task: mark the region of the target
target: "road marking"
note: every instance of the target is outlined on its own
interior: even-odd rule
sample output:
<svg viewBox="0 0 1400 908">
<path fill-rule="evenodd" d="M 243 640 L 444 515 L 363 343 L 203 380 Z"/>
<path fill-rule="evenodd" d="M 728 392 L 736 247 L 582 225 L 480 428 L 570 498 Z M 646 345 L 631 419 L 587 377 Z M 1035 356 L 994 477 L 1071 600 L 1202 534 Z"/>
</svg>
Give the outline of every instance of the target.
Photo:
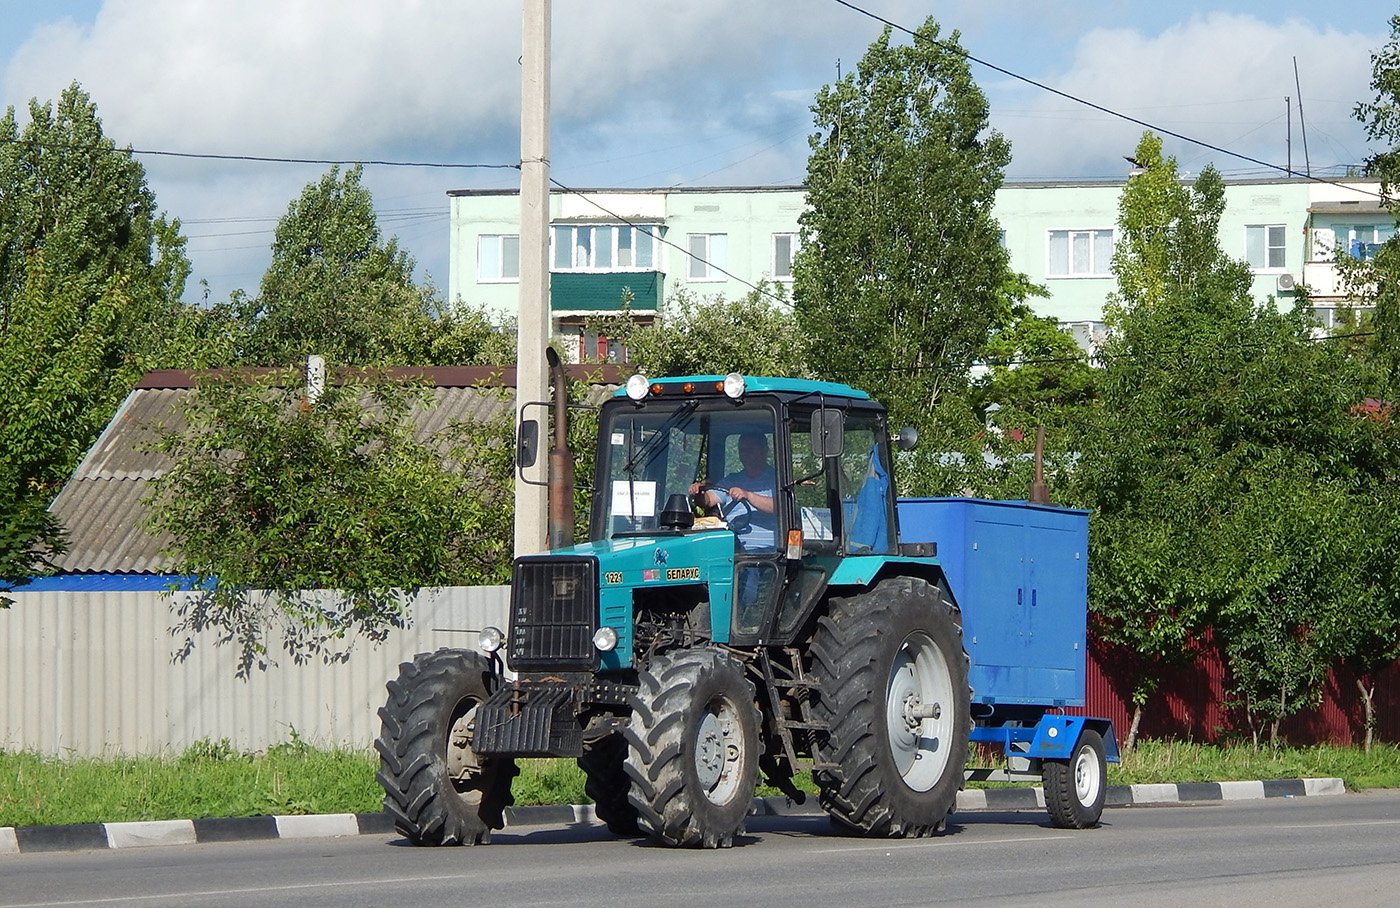
<svg viewBox="0 0 1400 908">
<path fill-rule="evenodd" d="M 163 900 L 185 900 L 202 897 L 284 892 L 363 886 L 407 884 L 418 882 L 466 881 L 472 878 L 468 873 L 437 876 L 422 876 L 388 879 L 374 879 L 242 888 L 194 890 L 166 893 L 155 893 L 129 896 L 103 897 L 59 901 L 0 903 L 0 908 L 62 908 L 66 906 L 98 905 Z"/>
<path fill-rule="evenodd" d="M 990 845 L 1029 842 L 1039 842 L 1076 839 L 1081 837 L 1073 835 L 1049 835 L 1047 836 L 1025 836 L 995 839 L 955 840 L 944 837 L 936 837 L 910 841 L 891 840 L 881 844 L 863 844 L 831 849 L 818 849 L 806 852 L 812 854 L 851 853 L 851 852 L 900 850 L 937 845 L 944 847 L 951 847 L 961 845 Z"/>
</svg>

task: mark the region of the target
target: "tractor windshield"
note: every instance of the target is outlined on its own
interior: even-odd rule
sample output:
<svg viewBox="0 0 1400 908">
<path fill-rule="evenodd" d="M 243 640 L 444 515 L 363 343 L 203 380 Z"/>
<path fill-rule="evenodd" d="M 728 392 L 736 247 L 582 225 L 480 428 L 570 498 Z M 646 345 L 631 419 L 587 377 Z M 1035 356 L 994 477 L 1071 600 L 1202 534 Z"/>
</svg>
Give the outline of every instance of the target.
<svg viewBox="0 0 1400 908">
<path fill-rule="evenodd" d="M 657 532 L 661 513 L 673 495 L 687 495 L 693 484 L 716 489 L 747 469 L 752 476 L 774 476 L 774 412 L 768 407 L 751 405 L 738 409 L 730 402 L 693 400 L 613 408 L 605 414 L 601 432 L 599 501 L 595 505 L 594 538 L 607 538 L 621 534 Z M 735 525 L 753 526 L 755 532 L 772 534 L 772 515 L 741 515 L 723 513 L 716 515 Z M 762 441 L 762 464 L 757 452 Z"/>
</svg>

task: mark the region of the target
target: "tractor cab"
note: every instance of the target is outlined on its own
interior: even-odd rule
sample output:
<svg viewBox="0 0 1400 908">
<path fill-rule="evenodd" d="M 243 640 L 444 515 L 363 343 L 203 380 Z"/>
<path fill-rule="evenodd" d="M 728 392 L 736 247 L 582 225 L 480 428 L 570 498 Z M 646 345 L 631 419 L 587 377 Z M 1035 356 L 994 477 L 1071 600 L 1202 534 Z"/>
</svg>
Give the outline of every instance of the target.
<svg viewBox="0 0 1400 908">
<path fill-rule="evenodd" d="M 631 573 L 617 570 L 612 578 L 641 601 L 673 599 L 684 588 L 709 581 L 709 629 L 715 642 L 750 644 L 790 639 L 805 621 L 842 558 L 854 555 L 885 555 L 895 550 L 897 537 L 889 460 L 890 445 L 884 410 L 862 392 L 841 384 L 733 375 L 647 379 L 636 375 L 602 408 L 589 548 L 599 553 L 641 541 L 655 544 L 647 550 L 653 563 Z"/>
</svg>

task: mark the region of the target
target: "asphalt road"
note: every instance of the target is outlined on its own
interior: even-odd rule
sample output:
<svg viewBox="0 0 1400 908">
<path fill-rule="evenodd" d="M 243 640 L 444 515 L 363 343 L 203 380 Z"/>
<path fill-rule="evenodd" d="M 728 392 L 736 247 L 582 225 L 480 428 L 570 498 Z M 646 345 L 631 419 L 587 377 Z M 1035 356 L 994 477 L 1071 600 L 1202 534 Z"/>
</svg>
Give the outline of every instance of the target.
<svg viewBox="0 0 1400 908">
<path fill-rule="evenodd" d="M 431 906 L 451 904 L 526 906 L 853 906 L 959 904 L 1082 904 L 1099 902 L 1138 905 L 1400 905 L 1400 791 L 1339 796 L 1109 810 L 1100 829 L 1077 832 L 1052 829 L 1041 812 L 956 814 L 944 836 L 923 840 L 860 840 L 837 835 L 823 817 L 757 817 L 732 849 L 706 852 L 667 849 L 611 837 L 599 827 L 522 827 L 499 833 L 487 848 L 417 849 L 385 836 L 202 845 L 95 852 L 0 855 L 0 908 L 24 906 Z"/>
</svg>

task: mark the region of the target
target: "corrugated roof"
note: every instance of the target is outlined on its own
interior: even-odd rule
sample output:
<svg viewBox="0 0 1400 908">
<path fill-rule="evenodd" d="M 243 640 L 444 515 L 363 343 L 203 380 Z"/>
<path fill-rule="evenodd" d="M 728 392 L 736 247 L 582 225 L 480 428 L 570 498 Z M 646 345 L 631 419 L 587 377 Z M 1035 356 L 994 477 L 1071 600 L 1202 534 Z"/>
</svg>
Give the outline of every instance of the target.
<svg viewBox="0 0 1400 908">
<path fill-rule="evenodd" d="M 193 385 L 188 373 L 168 372 L 148 374 L 127 398 L 50 507 L 68 534 L 68 549 L 54 564 L 65 573 L 166 574 L 174 568 L 161 553 L 171 542 L 168 536 L 154 536 L 145 529 L 147 509 L 143 503 L 170 465 L 169 458 L 151 448 L 163 432 L 184 430 L 183 405 Z M 485 421 L 513 410 L 514 388 L 501 389 L 499 378 L 513 379 L 513 371 L 489 370 L 498 378 L 495 387 L 472 387 L 486 383 L 483 370 L 472 370 L 471 376 L 457 369 L 410 370 L 432 381 L 447 382 L 433 388 L 429 405 L 414 407 L 415 439 L 427 441 L 452 424 Z M 590 386 L 589 402 L 600 403 L 616 386 L 615 380 Z M 607 367 L 605 382 L 621 371 L 616 367 Z M 589 375 L 594 381 L 601 377 L 596 370 Z"/>
</svg>

